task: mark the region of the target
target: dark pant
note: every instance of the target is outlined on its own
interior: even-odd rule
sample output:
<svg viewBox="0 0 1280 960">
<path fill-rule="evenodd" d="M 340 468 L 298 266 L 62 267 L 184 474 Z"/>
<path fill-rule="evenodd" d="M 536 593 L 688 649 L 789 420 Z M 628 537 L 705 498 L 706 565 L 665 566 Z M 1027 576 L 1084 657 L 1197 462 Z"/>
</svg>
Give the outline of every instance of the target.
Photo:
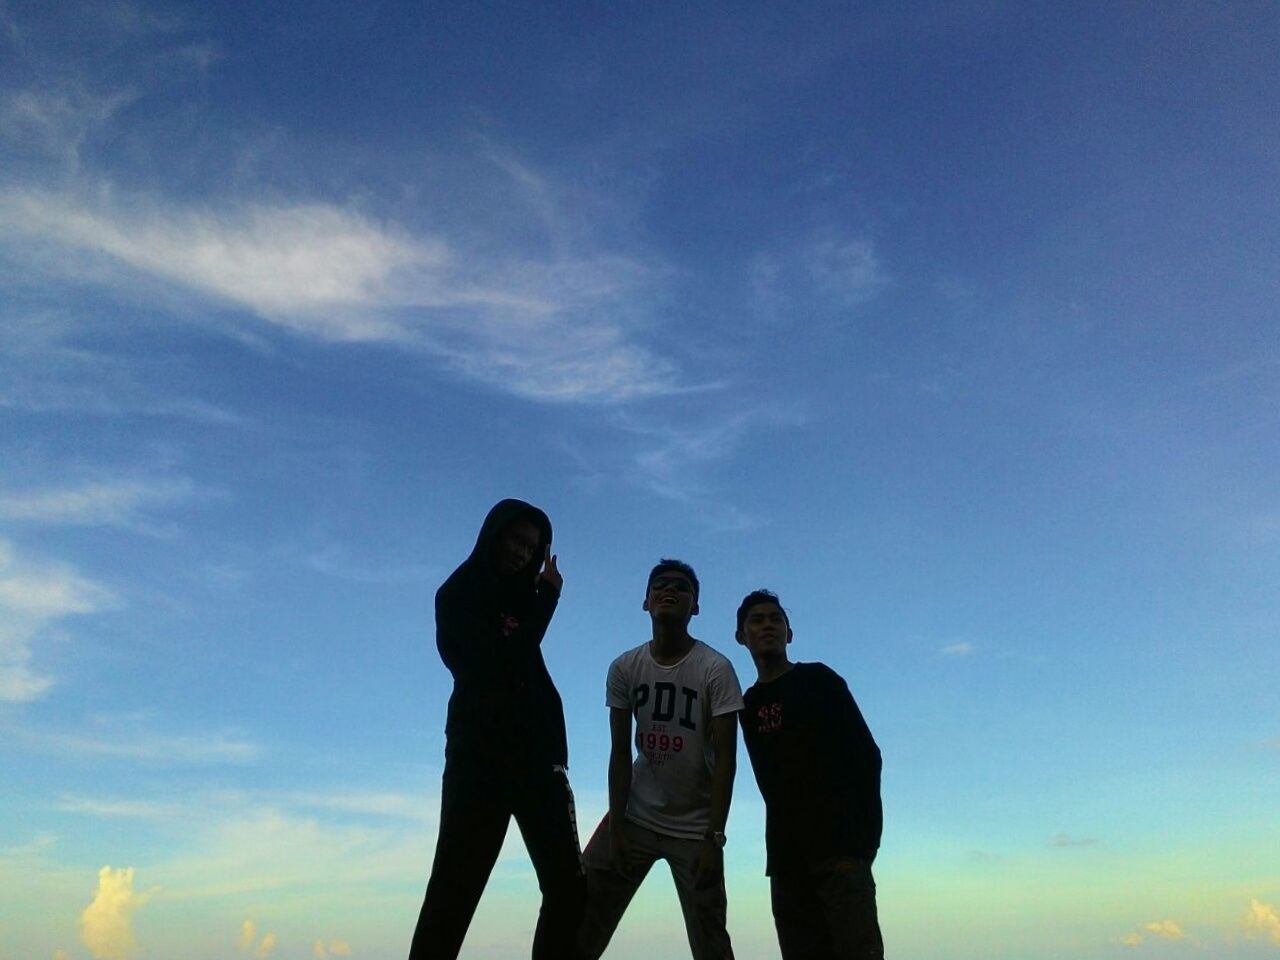
<svg viewBox="0 0 1280 960">
<path fill-rule="evenodd" d="M 532 960 L 576 960 L 576 940 L 585 902 L 585 884 L 578 841 L 573 797 L 563 768 L 550 766 L 521 772 L 480 770 L 447 761 L 443 781 L 440 827 L 432 871 L 410 950 L 409 960 L 455 960 L 501 847 L 512 815 L 516 820 L 538 878 L 542 903 L 532 948 Z"/>
<path fill-rule="evenodd" d="M 806 871 L 790 872 L 771 876 L 772 907 L 783 960 L 883 960 L 884 950 L 877 914 L 874 881 L 869 860 L 845 860 Z"/>
<path fill-rule="evenodd" d="M 656 860 L 666 860 L 674 880 L 693 960 L 733 960 L 734 956 L 726 924 L 727 905 L 722 862 L 719 874 L 699 886 L 695 877 L 697 857 L 704 841 L 663 835 L 629 821 L 624 821 L 623 829 L 630 844 L 630 858 L 624 874 L 610 860 L 608 814 L 590 839 L 584 855 L 588 881 L 588 900 L 581 941 L 583 960 L 598 960 L 605 951 L 627 907 Z"/>
</svg>

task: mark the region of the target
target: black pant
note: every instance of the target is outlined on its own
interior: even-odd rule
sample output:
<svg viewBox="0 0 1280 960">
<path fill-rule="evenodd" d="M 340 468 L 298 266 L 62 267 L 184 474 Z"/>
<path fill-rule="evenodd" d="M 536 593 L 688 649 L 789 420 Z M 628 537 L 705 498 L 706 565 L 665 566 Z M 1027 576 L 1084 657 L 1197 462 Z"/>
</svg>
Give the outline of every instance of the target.
<svg viewBox="0 0 1280 960">
<path fill-rule="evenodd" d="M 839 864 L 831 863 L 800 871 L 774 874 L 771 878 L 772 907 L 783 960 L 884 960 L 884 949 L 879 926 L 870 860 L 844 860 Z"/>
<path fill-rule="evenodd" d="M 501 847 L 512 815 L 516 820 L 538 878 L 542 903 L 532 947 L 532 960 L 576 960 L 576 940 L 585 902 L 585 883 L 578 841 L 573 797 L 564 769 L 548 765 L 535 769 L 483 769 L 448 761 L 444 773 L 439 836 L 432 871 L 410 950 L 409 960 L 455 960 Z"/>
</svg>

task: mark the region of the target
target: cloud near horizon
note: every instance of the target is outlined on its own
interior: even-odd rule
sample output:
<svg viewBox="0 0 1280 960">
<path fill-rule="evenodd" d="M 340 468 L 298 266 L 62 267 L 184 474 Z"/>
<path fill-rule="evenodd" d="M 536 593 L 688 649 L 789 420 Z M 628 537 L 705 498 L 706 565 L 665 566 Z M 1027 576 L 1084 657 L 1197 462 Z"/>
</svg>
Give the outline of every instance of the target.
<svg viewBox="0 0 1280 960">
<path fill-rule="evenodd" d="M 1280 913 L 1275 906 L 1252 897 L 1243 923 L 1247 934 L 1250 938 L 1265 937 L 1272 943 L 1280 946 Z"/>
<path fill-rule="evenodd" d="M 81 940 L 95 960 L 130 960 L 139 949 L 132 927 L 132 915 L 149 900 L 153 892 L 138 893 L 133 890 L 134 868 L 115 870 L 105 865 L 98 873 L 98 887 L 93 899 L 81 914 L 80 920 Z"/>
</svg>

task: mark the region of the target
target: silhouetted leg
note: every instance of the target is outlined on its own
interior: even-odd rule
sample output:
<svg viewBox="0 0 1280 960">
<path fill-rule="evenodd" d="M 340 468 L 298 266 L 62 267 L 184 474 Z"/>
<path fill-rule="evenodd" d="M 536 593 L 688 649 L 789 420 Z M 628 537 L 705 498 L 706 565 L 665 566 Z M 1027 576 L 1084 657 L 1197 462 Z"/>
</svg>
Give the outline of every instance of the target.
<svg viewBox="0 0 1280 960">
<path fill-rule="evenodd" d="M 700 840 L 663 837 L 661 842 L 675 885 L 682 911 L 693 960 L 733 960 L 733 952 L 727 928 L 727 903 L 723 871 L 699 884 L 696 872 L 697 857 L 704 842 Z"/>
<path fill-rule="evenodd" d="M 782 960 L 836 960 L 837 956 L 828 929 L 826 917 L 813 875 L 806 872 L 773 875 L 770 882 L 772 907 Z"/>
<path fill-rule="evenodd" d="M 632 898 L 659 854 L 651 832 L 627 822 L 623 825 L 631 844 L 631 858 L 625 872 L 615 869 L 610 859 L 609 830 L 609 816 L 605 815 L 591 838 L 583 855 L 587 881 L 587 903 L 580 938 L 583 960 L 597 960 L 604 952 Z"/>
<path fill-rule="evenodd" d="M 563 767 L 549 767 L 531 774 L 527 782 L 519 784 L 514 813 L 538 878 L 542 902 L 532 950 L 533 960 L 574 960 L 578 955 L 578 934 L 585 906 L 586 886 L 579 846 L 573 795 Z"/>
<path fill-rule="evenodd" d="M 510 818 L 507 794 L 491 781 L 470 772 L 452 769 L 447 764 L 443 780 L 440 828 L 431 875 L 410 950 L 409 960 L 456 960 L 475 910 L 502 845 Z"/>
<path fill-rule="evenodd" d="M 884 950 L 876 906 L 876 890 L 871 868 L 871 862 L 867 860 L 854 860 L 852 864 L 840 869 L 824 868 L 815 876 L 818 895 L 834 949 L 833 956 L 841 960 L 883 960 Z"/>
</svg>

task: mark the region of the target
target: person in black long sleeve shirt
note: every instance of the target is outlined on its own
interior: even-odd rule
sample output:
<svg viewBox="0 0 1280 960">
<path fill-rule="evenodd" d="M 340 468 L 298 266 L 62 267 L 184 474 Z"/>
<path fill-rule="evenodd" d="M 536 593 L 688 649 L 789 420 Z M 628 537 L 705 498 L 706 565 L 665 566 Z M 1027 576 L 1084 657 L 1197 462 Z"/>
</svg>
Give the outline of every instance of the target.
<svg viewBox="0 0 1280 960">
<path fill-rule="evenodd" d="M 788 616 L 774 593 L 759 589 L 745 597 L 737 613 L 737 640 L 751 652 L 759 680 L 745 692 L 741 720 L 745 743 L 766 808 L 766 872 L 770 877 L 772 906 L 783 960 L 882 960 L 884 954 L 871 867 L 880 844 L 883 820 L 880 791 L 881 753 L 845 681 L 825 664 L 790 662 L 786 648 L 793 638 Z"/>
<path fill-rule="evenodd" d="M 410 960 L 455 960 L 514 815 L 537 875 L 543 899 L 532 947 L 533 960 L 573 960 L 585 901 L 585 887 L 572 793 L 567 779 L 567 747 L 562 703 L 544 662 L 540 647 L 558 603 L 562 580 L 550 548 L 553 530 L 544 512 L 518 499 L 496 503 L 485 519 L 473 551 L 438 590 L 435 601 L 437 650 L 455 680 L 446 723 L 446 752 L 439 835 L 431 876 L 409 953 Z"/>
</svg>

